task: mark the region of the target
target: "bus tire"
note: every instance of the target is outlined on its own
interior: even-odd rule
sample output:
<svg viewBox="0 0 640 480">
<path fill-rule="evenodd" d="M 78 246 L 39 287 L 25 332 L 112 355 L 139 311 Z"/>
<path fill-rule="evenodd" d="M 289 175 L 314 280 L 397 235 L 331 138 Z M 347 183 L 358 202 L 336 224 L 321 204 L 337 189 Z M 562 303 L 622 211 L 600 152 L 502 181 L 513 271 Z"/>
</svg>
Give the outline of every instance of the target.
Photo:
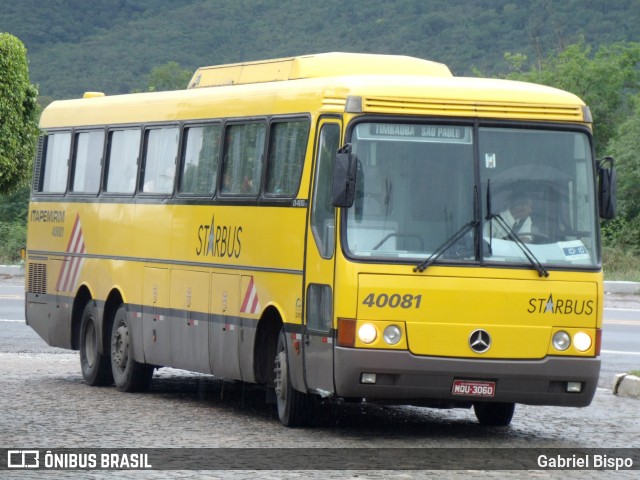
<svg viewBox="0 0 640 480">
<path fill-rule="evenodd" d="M 502 403 L 480 402 L 476 402 L 474 405 L 474 412 L 480 424 L 484 426 L 506 426 L 510 424 L 514 414 L 515 408 L 515 403 Z"/>
<path fill-rule="evenodd" d="M 153 374 L 153 366 L 137 362 L 133 359 L 133 340 L 131 337 L 131 326 L 123 303 L 117 310 L 114 317 L 111 336 L 111 365 L 113 373 L 114 381 L 118 390 L 125 392 L 141 392 L 145 391 L 149 388 Z"/>
<path fill-rule="evenodd" d="M 113 378 L 110 359 L 108 354 L 106 355 L 101 354 L 99 350 L 99 343 L 98 328 L 95 317 L 95 307 L 92 301 L 88 301 L 82 312 L 79 345 L 79 352 L 82 374 L 86 383 L 91 386 L 107 386 L 113 384 Z"/>
<path fill-rule="evenodd" d="M 309 425 L 313 414 L 314 399 L 311 395 L 295 390 L 291 385 L 289 371 L 288 359 L 284 329 L 279 333 L 274 366 L 275 377 L 274 382 L 278 415 L 281 422 L 284 426 L 291 427 L 301 427 Z"/>
</svg>

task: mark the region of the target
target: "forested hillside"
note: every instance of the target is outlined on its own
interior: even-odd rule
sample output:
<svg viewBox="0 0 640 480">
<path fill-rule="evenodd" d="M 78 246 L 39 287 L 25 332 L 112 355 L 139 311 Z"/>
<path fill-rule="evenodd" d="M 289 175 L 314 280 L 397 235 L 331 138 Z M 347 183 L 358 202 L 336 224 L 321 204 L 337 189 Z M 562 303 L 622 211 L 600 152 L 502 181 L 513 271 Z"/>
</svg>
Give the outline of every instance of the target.
<svg viewBox="0 0 640 480">
<path fill-rule="evenodd" d="M 360 52 L 410 55 L 446 63 L 456 75 L 498 76 L 555 86 L 578 94 L 591 108 L 594 118 L 594 143 L 597 156 L 615 155 L 619 176 L 618 219 L 602 223 L 605 270 L 616 278 L 640 281 L 640 73 L 640 0 L 178 0 L 0 0 L 0 30 L 18 38 L 27 47 L 31 83 L 38 85 L 40 107 L 56 99 L 80 97 L 85 91 L 102 91 L 109 95 L 139 91 L 183 88 L 196 67 L 333 51 Z M 28 188 L 15 185 L 13 196 L 0 196 L 0 261 L 14 261 L 25 237 Z"/>
<path fill-rule="evenodd" d="M 173 61 L 190 70 L 198 66 L 331 51 L 349 51 L 403 54 L 432 59 L 448 64 L 457 76 L 479 72 L 490 75 L 505 75 L 510 69 L 503 56 L 507 52 L 526 54 L 529 62 L 535 63 L 552 51 L 558 51 L 582 38 L 595 47 L 620 41 L 640 41 L 640 0 L 325 0 L 317 2 L 306 0 L 102 0 L 98 2 L 83 0 L 0 0 L 0 31 L 8 32 L 22 40 L 28 49 L 32 82 L 39 85 L 40 94 L 51 99 L 79 97 L 86 90 L 100 90 L 112 95 L 146 88 L 151 68 Z"/>
</svg>

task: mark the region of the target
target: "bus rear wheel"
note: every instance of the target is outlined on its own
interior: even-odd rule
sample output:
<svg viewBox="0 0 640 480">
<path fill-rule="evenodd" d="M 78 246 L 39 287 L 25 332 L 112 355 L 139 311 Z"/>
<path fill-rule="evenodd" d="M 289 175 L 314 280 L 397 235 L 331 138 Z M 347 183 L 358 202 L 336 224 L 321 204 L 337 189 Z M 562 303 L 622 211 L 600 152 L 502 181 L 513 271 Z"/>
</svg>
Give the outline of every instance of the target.
<svg viewBox="0 0 640 480">
<path fill-rule="evenodd" d="M 474 412 L 480 424 L 486 426 L 506 426 L 510 424 L 514 414 L 515 408 L 515 403 L 502 403 L 480 402 L 476 402 L 474 405 Z"/>
<path fill-rule="evenodd" d="M 295 390 L 291 385 L 286 344 L 285 330 L 281 330 L 278 340 L 274 365 L 275 378 L 274 383 L 278 415 L 281 422 L 284 426 L 291 427 L 300 427 L 309 425 L 313 413 L 314 399 L 311 395 Z"/>
<path fill-rule="evenodd" d="M 131 325 L 124 305 L 120 305 L 115 314 L 111 336 L 111 365 L 116 386 L 120 391 L 129 392 L 140 392 L 145 391 L 149 388 L 153 374 L 153 367 L 149 365 L 137 362 L 133 359 L 133 340 L 131 337 Z"/>
<path fill-rule="evenodd" d="M 95 317 L 95 307 L 91 301 L 84 306 L 81 320 L 79 350 L 82 375 L 87 384 L 93 386 L 105 386 L 113 384 L 113 378 L 109 356 L 100 354 L 98 329 Z"/>
</svg>

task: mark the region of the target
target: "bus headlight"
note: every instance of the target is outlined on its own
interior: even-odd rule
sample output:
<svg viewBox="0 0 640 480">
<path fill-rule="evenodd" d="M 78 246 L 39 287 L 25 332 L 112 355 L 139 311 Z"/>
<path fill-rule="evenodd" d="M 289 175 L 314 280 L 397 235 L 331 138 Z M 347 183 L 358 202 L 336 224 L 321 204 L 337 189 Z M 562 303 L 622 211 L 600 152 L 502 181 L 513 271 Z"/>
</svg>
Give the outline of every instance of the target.
<svg viewBox="0 0 640 480">
<path fill-rule="evenodd" d="M 367 323 L 360 326 L 358 330 L 358 336 L 361 341 L 366 344 L 371 344 L 376 340 L 377 336 L 377 329 L 371 324 Z"/>
<path fill-rule="evenodd" d="M 402 334 L 400 328 L 395 325 L 390 325 L 385 328 L 383 333 L 383 337 L 385 342 L 390 345 L 396 345 L 401 339 Z"/>
<path fill-rule="evenodd" d="M 578 332 L 574 335 L 573 340 L 574 346 L 578 351 L 583 352 L 588 351 L 592 344 L 592 339 L 587 333 L 583 332 Z"/>
<path fill-rule="evenodd" d="M 556 350 L 560 351 L 564 351 L 568 349 L 571 343 L 570 337 L 568 333 L 564 331 L 559 331 L 554 334 L 552 341 L 553 346 Z"/>
</svg>

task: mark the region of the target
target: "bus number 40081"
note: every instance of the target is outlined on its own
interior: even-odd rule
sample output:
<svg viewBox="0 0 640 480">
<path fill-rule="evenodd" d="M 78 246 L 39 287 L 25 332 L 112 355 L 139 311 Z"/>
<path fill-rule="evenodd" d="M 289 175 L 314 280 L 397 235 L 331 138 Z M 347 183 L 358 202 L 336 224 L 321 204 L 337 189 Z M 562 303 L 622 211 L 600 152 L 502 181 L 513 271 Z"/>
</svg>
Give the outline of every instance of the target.
<svg viewBox="0 0 640 480">
<path fill-rule="evenodd" d="M 364 298 L 361 304 L 371 307 L 386 308 L 384 307 L 409 309 L 414 308 L 420 308 L 422 299 L 422 295 L 418 295 L 406 294 L 402 295 L 398 294 L 389 294 L 383 293 L 377 294 L 371 293 Z"/>
</svg>

